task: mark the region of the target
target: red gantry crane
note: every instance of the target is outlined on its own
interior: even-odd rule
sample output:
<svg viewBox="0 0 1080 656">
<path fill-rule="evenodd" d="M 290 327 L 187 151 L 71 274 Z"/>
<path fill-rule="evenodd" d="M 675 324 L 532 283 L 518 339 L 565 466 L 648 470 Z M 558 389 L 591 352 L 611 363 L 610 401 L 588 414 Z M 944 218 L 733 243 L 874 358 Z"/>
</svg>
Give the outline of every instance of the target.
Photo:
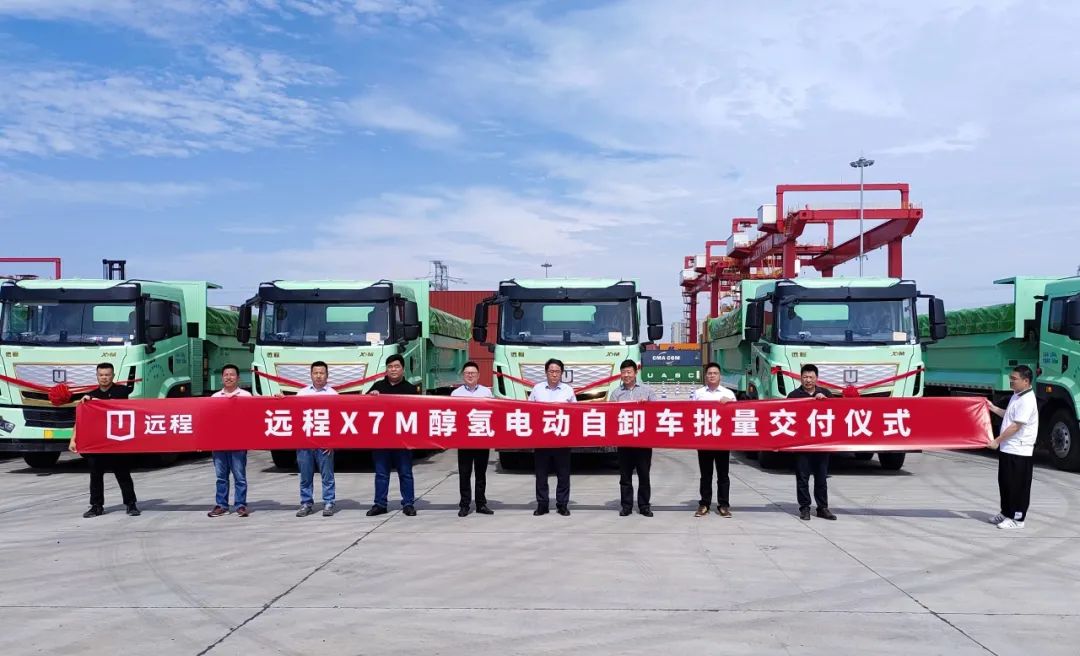
<svg viewBox="0 0 1080 656">
<path fill-rule="evenodd" d="M 739 281 L 747 279 L 796 277 L 801 267 L 813 267 L 824 277 L 831 277 L 836 267 L 860 257 L 860 240 L 858 236 L 838 245 L 834 243 L 836 221 L 860 220 L 860 208 L 784 208 L 784 194 L 811 192 L 852 192 L 860 190 L 860 184 L 794 184 L 776 186 L 776 205 L 761 205 L 756 218 L 732 218 L 732 234 L 727 240 L 705 242 L 705 255 L 685 256 L 681 282 L 688 341 L 697 341 L 699 324 L 697 314 L 698 294 L 708 291 L 710 295 L 709 317 L 719 316 L 721 298 L 732 293 Z M 883 221 L 863 234 L 861 251 L 865 254 L 883 247 L 887 248 L 888 277 L 902 278 L 902 240 L 913 232 L 923 215 L 922 209 L 910 206 L 908 183 L 874 183 L 861 186 L 864 191 L 897 191 L 900 196 L 898 207 L 863 207 L 862 216 L 865 221 Z M 824 243 L 811 244 L 802 239 L 806 228 L 811 225 L 825 225 L 827 235 Z"/>
</svg>

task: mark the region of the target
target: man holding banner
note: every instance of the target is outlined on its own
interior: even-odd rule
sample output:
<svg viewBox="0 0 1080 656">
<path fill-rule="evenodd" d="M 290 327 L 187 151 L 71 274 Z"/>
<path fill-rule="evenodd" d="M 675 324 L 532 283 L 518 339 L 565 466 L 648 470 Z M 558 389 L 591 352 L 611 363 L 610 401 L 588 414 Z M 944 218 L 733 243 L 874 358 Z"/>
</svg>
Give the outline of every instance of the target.
<svg viewBox="0 0 1080 656">
<path fill-rule="evenodd" d="M 647 517 L 652 517 L 650 472 L 653 449 L 649 448 L 619 446 L 617 452 L 620 475 L 620 516 L 629 516 L 632 512 L 634 497 L 632 473 L 637 472 L 639 486 L 637 500 L 640 514 Z M 620 364 L 621 385 L 611 392 L 609 400 L 613 402 L 627 402 L 656 401 L 656 396 L 649 386 L 637 383 L 638 366 L 633 360 L 627 359 Z"/>
<path fill-rule="evenodd" d="M 300 472 L 300 485 L 301 507 L 296 513 L 296 517 L 305 517 L 313 513 L 313 483 L 314 471 L 317 463 L 322 485 L 323 517 L 333 516 L 335 512 L 336 490 L 334 471 L 334 453 L 332 449 L 298 449 L 297 460 Z M 296 396 L 329 395 L 338 395 L 337 391 L 328 385 L 328 365 L 320 360 L 311 364 L 310 370 L 311 384 L 299 390 Z"/>
<path fill-rule="evenodd" d="M 139 516 L 142 512 L 136 507 L 137 500 L 131 475 L 130 454 L 100 454 L 84 454 L 90 468 L 90 507 L 83 515 L 84 519 L 104 515 L 104 475 L 108 468 L 112 470 L 120 488 L 124 505 L 129 516 Z M 115 370 L 110 362 L 101 362 L 96 368 L 97 388 L 85 394 L 79 403 L 88 403 L 95 399 L 121 400 L 129 397 L 132 388 L 114 384 Z M 76 440 L 73 435 L 69 449 L 73 452 L 77 452 Z"/>
<path fill-rule="evenodd" d="M 389 477 L 392 465 L 397 468 L 403 515 L 416 516 L 414 483 L 411 451 L 407 449 L 374 449 L 373 454 L 375 469 L 375 492 L 373 506 L 367 511 L 366 516 L 375 516 L 385 514 L 388 510 Z M 404 358 L 398 354 L 388 356 L 385 363 L 386 376 L 372 385 L 369 395 L 418 395 L 417 387 L 405 379 Z"/>
<path fill-rule="evenodd" d="M 537 507 L 533 514 L 537 516 L 547 514 L 550 509 L 548 473 L 554 468 L 557 477 L 556 504 L 558 515 L 567 516 L 571 514 L 568 508 L 570 491 L 571 452 L 569 446 L 555 448 L 539 448 L 534 450 L 534 467 Z M 576 403 L 576 397 L 573 389 L 562 381 L 564 366 L 561 360 L 553 358 L 547 361 L 545 365 L 546 382 L 535 386 L 528 397 L 530 401 L 544 403 Z"/>
<path fill-rule="evenodd" d="M 700 496 L 699 506 L 694 517 L 701 517 L 709 513 L 712 500 L 712 485 L 713 469 L 715 465 L 717 480 L 717 513 L 722 517 L 731 518 L 729 495 L 730 491 L 729 464 L 729 450 L 698 450 L 698 456 L 700 476 L 699 488 Z M 691 396 L 692 401 L 714 401 L 727 404 L 736 400 L 733 393 L 721 385 L 721 369 L 718 363 L 710 362 L 705 366 L 705 377 L 706 385 L 694 391 Z"/>
<path fill-rule="evenodd" d="M 247 505 L 247 485 L 246 474 L 247 450 L 214 450 L 212 454 L 216 480 L 215 506 L 207 513 L 209 517 L 217 517 L 229 513 L 229 480 L 231 475 L 235 489 L 236 512 L 238 517 L 245 518 L 249 516 Z M 250 393 L 239 386 L 239 368 L 233 364 L 225 364 L 221 371 L 223 388 L 213 394 L 211 398 L 226 398 L 251 397 Z"/>
<path fill-rule="evenodd" d="M 458 450 L 459 491 L 460 495 L 458 517 L 464 517 L 469 514 L 472 501 L 471 477 L 475 468 L 475 493 L 476 513 L 492 515 L 493 511 L 487 506 L 486 491 L 486 473 L 491 449 L 463 449 Z M 468 361 L 462 368 L 463 384 L 454 389 L 450 396 L 457 398 L 494 398 L 491 389 L 479 384 L 479 366 L 474 361 Z"/>
<path fill-rule="evenodd" d="M 817 517 L 829 520 L 837 520 L 836 516 L 829 510 L 827 482 L 829 463 L 829 452 L 801 452 L 796 455 L 796 485 L 801 520 L 811 521 L 810 506 L 811 500 L 809 488 L 809 478 L 813 473 L 814 483 L 814 499 L 817 504 Z M 790 393 L 787 398 L 812 398 L 821 400 L 831 397 L 830 391 L 817 386 L 818 370 L 815 365 L 807 363 L 801 367 L 801 386 Z"/>
</svg>

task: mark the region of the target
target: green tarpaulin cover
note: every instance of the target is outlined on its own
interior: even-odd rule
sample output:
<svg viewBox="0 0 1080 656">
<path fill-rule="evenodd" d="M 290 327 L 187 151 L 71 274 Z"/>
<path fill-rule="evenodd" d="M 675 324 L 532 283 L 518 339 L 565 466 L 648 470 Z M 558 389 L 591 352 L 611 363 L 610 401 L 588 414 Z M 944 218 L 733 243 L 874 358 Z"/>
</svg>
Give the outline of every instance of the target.
<svg viewBox="0 0 1080 656">
<path fill-rule="evenodd" d="M 963 309 L 946 312 L 946 319 L 948 336 L 983 334 L 1002 332 L 1013 332 L 1015 324 L 1015 304 L 1010 303 L 983 307 Z M 929 324 L 927 315 L 920 315 L 919 320 L 920 335 L 929 335 Z"/>
</svg>

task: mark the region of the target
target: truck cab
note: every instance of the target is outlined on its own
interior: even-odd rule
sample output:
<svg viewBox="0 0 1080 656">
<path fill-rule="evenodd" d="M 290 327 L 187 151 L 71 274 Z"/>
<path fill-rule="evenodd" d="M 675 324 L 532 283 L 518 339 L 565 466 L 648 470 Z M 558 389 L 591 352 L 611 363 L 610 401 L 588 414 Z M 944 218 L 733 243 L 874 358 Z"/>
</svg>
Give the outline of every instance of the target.
<svg viewBox="0 0 1080 656">
<path fill-rule="evenodd" d="M 253 352 L 253 393 L 261 396 L 292 395 L 310 382 L 310 363 L 321 360 L 329 365 L 329 385 L 342 394 L 364 394 L 384 372 L 386 357 L 400 353 L 405 360 L 405 378 L 425 394 L 449 394 L 466 359 L 469 322 L 430 307 L 428 280 L 328 281 L 280 281 L 262 282 L 257 293 L 241 307 L 241 322 L 237 337 L 243 343 L 251 342 L 251 318 L 256 316 Z M 275 464 L 290 469 L 295 463 L 294 451 L 271 451 Z"/>
<path fill-rule="evenodd" d="M 68 447 L 74 426 L 76 402 L 96 386 L 96 367 L 106 361 L 114 366 L 116 384 L 132 387 L 131 398 L 158 398 L 202 395 L 220 387 L 219 368 L 228 361 L 246 369 L 251 355 L 235 342 L 236 313 L 207 306 L 207 290 L 218 287 L 209 282 L 168 282 L 61 279 L 53 280 L 9 281 L 0 286 L 0 436 L 0 450 L 21 452 L 30 467 L 51 467 Z"/>
<path fill-rule="evenodd" d="M 615 279 L 512 279 L 501 282 L 497 293 L 478 304 L 473 324 L 473 340 L 487 345 L 494 353 L 492 390 L 496 398 L 526 400 L 533 386 L 545 380 L 544 364 L 549 358 L 557 358 L 565 363 L 563 382 L 575 389 L 577 400 L 583 402 L 604 401 L 618 384 L 619 364 L 627 358 L 641 364 L 641 346 L 661 338 L 663 330 L 661 302 L 639 293 L 635 282 Z M 500 450 L 500 462 L 505 468 L 521 464 L 522 450 Z M 488 336 L 487 317 L 492 307 L 497 313 L 497 334 Z M 646 302 L 646 320 L 643 326 L 638 307 L 640 301 Z M 574 451 L 609 451 L 604 447 Z"/>
<path fill-rule="evenodd" d="M 934 333 L 925 337 L 919 335 L 916 302 L 922 296 L 913 282 L 893 278 L 744 280 L 739 283 L 741 302 L 726 314 L 708 321 L 706 356 L 721 365 L 723 383 L 743 399 L 783 399 L 800 384 L 790 374 L 797 375 L 804 364 L 817 365 L 820 381 L 838 388 L 855 387 L 861 396 L 922 396 L 923 387 L 922 343 L 945 335 L 942 302 L 929 296 Z M 883 468 L 896 470 L 902 467 L 905 453 L 878 453 Z M 782 455 L 772 452 L 760 452 L 762 467 L 779 466 Z"/>
</svg>

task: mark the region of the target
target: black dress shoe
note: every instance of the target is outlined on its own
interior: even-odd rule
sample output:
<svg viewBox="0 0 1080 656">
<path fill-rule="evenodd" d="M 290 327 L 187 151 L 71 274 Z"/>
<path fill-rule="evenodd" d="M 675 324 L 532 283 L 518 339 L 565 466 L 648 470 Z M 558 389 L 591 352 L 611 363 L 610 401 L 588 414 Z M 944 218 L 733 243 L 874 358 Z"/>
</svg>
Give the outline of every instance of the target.
<svg viewBox="0 0 1080 656">
<path fill-rule="evenodd" d="M 549 507 L 544 507 L 538 506 L 533 512 L 533 516 L 538 516 L 545 515 L 549 513 Z"/>
<path fill-rule="evenodd" d="M 828 520 L 836 520 L 837 518 L 835 514 L 834 514 L 827 508 L 818 508 L 816 513 L 818 517 Z"/>
<path fill-rule="evenodd" d="M 127 507 L 126 514 L 130 516 L 141 516 L 141 511 L 137 508 L 136 504 L 132 504 Z"/>
<path fill-rule="evenodd" d="M 382 506 L 374 505 L 366 512 L 366 516 L 376 516 L 388 513 L 387 512 L 387 508 Z"/>
<path fill-rule="evenodd" d="M 620 510 L 619 515 L 622 517 L 629 516 L 632 512 L 631 508 L 623 507 Z"/>
<path fill-rule="evenodd" d="M 104 513 L 103 507 L 98 505 L 92 505 L 83 515 L 84 518 L 89 518 L 97 516 L 103 515 Z"/>
<path fill-rule="evenodd" d="M 461 517 L 466 517 L 469 513 L 469 508 L 465 507 L 460 507 L 458 512 L 458 516 Z"/>
<path fill-rule="evenodd" d="M 647 517 L 653 517 L 654 514 L 650 507 L 647 507 L 639 509 L 640 514 Z"/>
<path fill-rule="evenodd" d="M 811 514 L 809 508 L 800 509 L 800 513 L 799 515 L 801 520 L 807 521 L 811 521 Z"/>
<path fill-rule="evenodd" d="M 493 515 L 495 511 L 491 510 L 486 504 L 484 505 L 477 505 L 476 512 L 480 514 Z"/>
<path fill-rule="evenodd" d="M 407 505 L 403 507 L 403 514 L 410 517 L 415 516 L 417 513 L 413 505 Z"/>
<path fill-rule="evenodd" d="M 562 516 L 568 516 L 571 514 L 567 506 L 557 506 L 557 513 Z"/>
</svg>

